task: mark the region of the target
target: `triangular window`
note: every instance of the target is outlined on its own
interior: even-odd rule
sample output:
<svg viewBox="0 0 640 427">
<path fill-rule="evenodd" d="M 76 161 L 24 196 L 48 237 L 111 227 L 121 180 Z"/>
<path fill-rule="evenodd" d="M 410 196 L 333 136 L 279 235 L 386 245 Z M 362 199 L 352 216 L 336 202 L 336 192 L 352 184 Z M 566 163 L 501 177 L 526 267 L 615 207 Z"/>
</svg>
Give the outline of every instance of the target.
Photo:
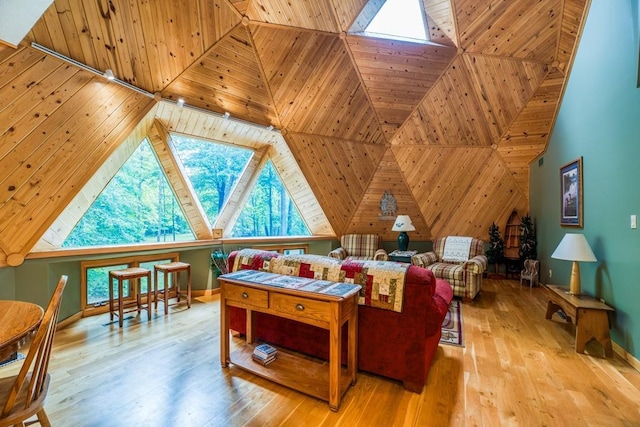
<svg viewBox="0 0 640 427">
<path fill-rule="evenodd" d="M 230 195 L 252 156 L 253 151 L 248 149 L 233 146 L 226 144 L 202 140 L 184 135 L 172 134 L 171 139 L 177 154 L 184 167 L 185 172 L 192 185 L 194 191 L 210 223 L 214 224 L 219 214 Z"/>
<path fill-rule="evenodd" d="M 359 19 L 355 21 L 363 24 L 363 31 L 359 31 L 355 28 L 355 33 L 377 37 L 394 39 L 420 43 L 424 43 L 428 41 L 427 23 L 423 5 L 421 0 L 386 0 L 368 23 L 365 17 L 372 12 L 373 3 L 372 2 L 364 8 Z"/>
<path fill-rule="evenodd" d="M 149 142 L 145 139 L 115 175 L 93 203 L 63 243 L 62 247 L 79 247 L 194 240 L 194 236 L 160 166 Z"/>
<path fill-rule="evenodd" d="M 290 197 L 270 159 L 263 169 L 232 231 L 232 236 L 237 237 L 282 236 L 308 236 L 310 233 L 299 212 Z"/>
</svg>

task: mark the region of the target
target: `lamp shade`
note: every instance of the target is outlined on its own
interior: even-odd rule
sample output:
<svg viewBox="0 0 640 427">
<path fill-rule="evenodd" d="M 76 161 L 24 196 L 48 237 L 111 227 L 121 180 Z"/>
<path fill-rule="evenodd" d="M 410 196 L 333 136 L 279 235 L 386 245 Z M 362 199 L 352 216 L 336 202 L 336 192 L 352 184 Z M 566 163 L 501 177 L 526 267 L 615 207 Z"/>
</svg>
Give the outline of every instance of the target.
<svg viewBox="0 0 640 427">
<path fill-rule="evenodd" d="M 409 216 L 407 215 L 398 215 L 396 219 L 392 228 L 392 231 L 413 231 L 416 229 L 415 228 Z"/>
<path fill-rule="evenodd" d="M 551 258 L 571 261 L 596 262 L 597 260 L 584 235 L 575 233 L 567 233 L 563 238 L 551 256 Z"/>
</svg>

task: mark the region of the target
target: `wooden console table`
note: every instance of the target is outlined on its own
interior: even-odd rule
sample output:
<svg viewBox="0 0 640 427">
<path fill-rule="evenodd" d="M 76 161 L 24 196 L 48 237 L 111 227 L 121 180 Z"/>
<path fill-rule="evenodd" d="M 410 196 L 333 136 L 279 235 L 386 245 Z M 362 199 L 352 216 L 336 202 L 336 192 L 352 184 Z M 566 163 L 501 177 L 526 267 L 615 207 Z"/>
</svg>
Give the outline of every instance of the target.
<svg viewBox="0 0 640 427">
<path fill-rule="evenodd" d="M 561 310 L 567 316 L 567 322 L 573 322 L 576 326 L 575 352 L 584 353 L 585 346 L 590 340 L 594 339 L 602 345 L 604 349 L 606 357 L 611 357 L 613 353 L 610 335 L 610 325 L 608 313 L 615 310 L 593 297 L 582 295 L 572 295 L 567 293 L 567 289 L 556 285 L 545 285 L 549 299 L 546 315 L 546 319 L 550 319 L 556 311 Z"/>
<path fill-rule="evenodd" d="M 357 331 L 358 295 L 361 287 L 356 285 L 280 275 L 252 270 L 240 270 L 219 277 L 221 309 L 221 365 L 226 368 L 230 362 L 257 375 L 329 402 L 330 409 L 337 412 L 341 398 L 348 388 L 356 383 L 357 363 Z M 309 358 L 299 357 L 292 353 L 279 351 L 275 361 L 266 366 L 251 360 L 254 347 L 252 328 L 253 322 L 252 311 L 267 313 L 330 330 L 329 365 Z M 230 354 L 229 323 L 229 306 L 246 308 L 247 318 L 246 344 Z M 346 370 L 341 365 L 342 325 L 348 321 L 348 357 Z"/>
</svg>

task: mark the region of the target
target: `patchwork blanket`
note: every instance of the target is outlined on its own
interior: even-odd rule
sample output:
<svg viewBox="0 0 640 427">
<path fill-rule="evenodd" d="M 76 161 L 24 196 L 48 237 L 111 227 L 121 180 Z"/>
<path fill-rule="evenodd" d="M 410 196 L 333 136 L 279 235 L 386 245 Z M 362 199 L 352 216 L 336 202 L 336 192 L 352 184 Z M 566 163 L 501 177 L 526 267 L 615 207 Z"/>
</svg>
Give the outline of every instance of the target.
<svg viewBox="0 0 640 427">
<path fill-rule="evenodd" d="M 337 259 L 319 255 L 292 255 L 280 256 L 276 253 L 250 249 L 243 249 L 237 253 L 232 271 L 250 268 L 277 274 L 311 278 L 330 281 L 356 284 L 362 287 L 359 298 L 359 304 L 395 311 L 402 313 L 405 278 L 409 264 L 381 261 L 371 261 L 353 260 L 341 261 Z"/>
</svg>

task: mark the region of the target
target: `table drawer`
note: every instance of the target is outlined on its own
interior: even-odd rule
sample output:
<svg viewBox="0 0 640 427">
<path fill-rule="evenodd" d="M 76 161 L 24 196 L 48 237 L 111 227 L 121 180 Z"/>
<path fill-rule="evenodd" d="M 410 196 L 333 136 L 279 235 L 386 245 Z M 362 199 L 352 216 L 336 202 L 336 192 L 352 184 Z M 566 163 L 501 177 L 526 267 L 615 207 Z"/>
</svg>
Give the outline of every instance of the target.
<svg viewBox="0 0 640 427">
<path fill-rule="evenodd" d="M 225 283 L 224 286 L 224 295 L 227 300 L 235 301 L 255 307 L 266 308 L 268 307 L 269 299 L 267 291 L 244 286 Z"/>
<path fill-rule="evenodd" d="M 270 308 L 290 318 L 303 318 L 322 323 L 330 322 L 330 303 L 325 301 L 320 301 L 297 296 L 279 294 L 277 293 L 271 293 L 269 297 Z"/>
</svg>

